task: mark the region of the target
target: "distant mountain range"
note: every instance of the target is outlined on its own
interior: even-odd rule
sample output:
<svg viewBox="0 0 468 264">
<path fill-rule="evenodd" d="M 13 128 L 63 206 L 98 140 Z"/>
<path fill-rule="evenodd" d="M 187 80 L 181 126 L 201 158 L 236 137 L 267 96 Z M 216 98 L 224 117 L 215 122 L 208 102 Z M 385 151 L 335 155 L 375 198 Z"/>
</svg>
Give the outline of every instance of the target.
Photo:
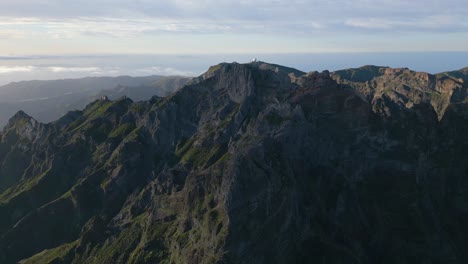
<svg viewBox="0 0 468 264">
<path fill-rule="evenodd" d="M 19 110 L 23 110 L 41 122 L 50 122 L 56 120 L 69 111 L 83 109 L 86 105 L 102 95 L 106 95 L 114 99 L 123 96 L 127 96 L 137 101 L 150 99 L 153 95 L 162 96 L 170 94 L 188 82 L 192 78 L 175 76 L 155 76 L 139 77 L 122 76 L 118 77 L 92 77 L 77 79 L 69 79 L 45 81 L 25 81 L 12 83 L 0 87 L 0 127 L 3 127 L 11 116 Z"/>
<path fill-rule="evenodd" d="M 333 72 L 303 72 L 283 66 L 261 62 L 244 64 L 226 63 L 216 65 L 169 96 L 136 102 L 128 98 L 94 100 L 82 110 L 70 112 L 52 123 L 42 124 L 22 111 L 15 114 L 0 134 L 0 263 L 52 263 L 56 264 L 81 263 L 330 263 L 468 263 L 468 126 L 468 69 L 432 75 L 407 69 L 370 66 Z M 119 87 L 115 92 L 120 95 L 127 88 Z"/>
</svg>

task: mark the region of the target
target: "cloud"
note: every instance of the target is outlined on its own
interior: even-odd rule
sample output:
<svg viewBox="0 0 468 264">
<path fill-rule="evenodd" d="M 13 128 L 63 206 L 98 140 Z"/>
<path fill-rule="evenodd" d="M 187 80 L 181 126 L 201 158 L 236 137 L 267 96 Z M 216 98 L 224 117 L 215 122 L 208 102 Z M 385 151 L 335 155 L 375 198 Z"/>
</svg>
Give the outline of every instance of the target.
<svg viewBox="0 0 468 264">
<path fill-rule="evenodd" d="M 0 39 L 10 39 L 21 38 L 25 36 L 24 32 L 20 30 L 15 30 L 5 29 L 1 30 L 0 28 Z"/>
<path fill-rule="evenodd" d="M 54 39 L 72 39 L 78 36 L 112 37 L 123 38 L 163 34 L 286 34 L 290 35 L 319 32 L 327 32 L 331 33 L 346 32 L 353 28 L 358 29 L 391 30 L 396 28 L 407 31 L 427 30 L 441 32 L 452 30 L 468 32 L 468 24 L 467 20 L 468 8 L 464 0 L 417 0 L 411 1 L 393 0 L 355 0 L 351 1 L 339 0 L 260 0 L 256 1 L 210 0 L 191 1 L 187 0 L 173 0 L 163 1 L 141 0 L 137 1 L 123 0 L 1 0 L 0 5 L 0 38 L 12 38 L 45 34 Z"/>
<path fill-rule="evenodd" d="M 118 75 L 123 74 L 119 67 L 103 67 L 91 66 L 87 67 L 65 66 L 34 66 L 34 69 L 39 72 L 47 72 L 55 74 L 75 74 L 82 75 L 105 76 L 114 76 Z"/>
<path fill-rule="evenodd" d="M 450 31 L 459 31 L 468 30 L 468 25 L 465 23 L 461 23 L 458 21 L 464 21 L 462 18 L 454 16 L 444 15 L 435 15 L 419 18 L 352 18 L 345 21 L 345 25 L 357 28 L 372 29 L 381 29 L 388 30 L 395 29 L 408 31 L 417 30 L 417 31 L 424 30 L 430 30 L 435 31 L 439 30 Z"/>
<path fill-rule="evenodd" d="M 168 0 L 164 1 L 144 0 L 15 0 L 1 0 L 0 5 L 0 16 L 27 17 L 71 18 L 82 17 L 143 17 L 197 20 L 201 19 L 216 20 L 258 21 L 289 20 L 301 21 L 316 17 L 322 20 L 326 18 L 333 20 L 342 17 L 346 20 L 351 15 L 384 17 L 398 16 L 405 14 L 417 15 L 442 14 L 465 14 L 468 9 L 465 0 L 414 0 L 410 1 L 404 0 L 281 0 L 196 0 Z"/>
<path fill-rule="evenodd" d="M 170 67 L 165 67 L 155 66 L 153 67 L 149 67 L 135 70 L 134 73 L 137 75 L 165 75 L 167 76 L 172 75 L 189 76 L 193 76 L 194 74 L 193 72 L 180 70 Z"/>
<path fill-rule="evenodd" d="M 389 29 L 393 26 L 391 22 L 383 20 L 377 19 L 361 19 L 357 18 L 359 19 L 349 19 L 345 21 L 345 25 L 347 25 L 353 27 L 369 29 Z"/>
<path fill-rule="evenodd" d="M 163 1 L 144 0 L 1 0 L 0 5 L 0 41 L 0 52 L 21 54 L 118 53 L 162 53 L 259 52 L 303 52 L 359 50 L 364 44 L 371 45 L 370 40 L 382 40 L 383 45 L 379 45 L 379 49 L 395 49 L 395 45 L 387 44 L 404 35 L 408 36 L 407 41 L 415 43 L 397 43 L 401 51 L 410 45 L 421 47 L 428 43 L 415 39 L 419 33 L 420 39 L 448 39 L 447 44 L 437 44 L 437 50 L 457 50 L 465 46 L 468 35 L 468 7 L 465 0 L 307 0 L 170 0 Z"/>
<path fill-rule="evenodd" d="M 130 37 L 147 36 L 163 34 L 215 34 L 238 33 L 250 34 L 265 33 L 306 31 L 323 29 L 326 26 L 316 21 L 307 21 L 302 23 L 293 21 L 277 21 L 270 23 L 266 23 L 262 21 L 244 21 L 226 20 L 221 22 L 205 19 L 194 20 L 180 19 L 140 18 L 131 18 L 91 17 L 65 18 L 60 19 L 54 18 L 16 18 L 0 17 L 0 28 L 21 28 L 21 30 L 15 30 L 18 36 L 33 36 L 46 35 L 53 39 L 71 39 L 82 36 L 126 38 Z"/>
<path fill-rule="evenodd" d="M 43 73 L 66 74 L 79 74 L 106 75 L 114 75 L 120 72 L 115 68 L 104 69 L 99 67 L 74 67 L 52 66 L 29 66 L 0 66 L 0 74 L 26 73 Z"/>
<path fill-rule="evenodd" d="M 126 74 L 136 75 L 140 76 L 145 75 L 170 75 L 193 76 L 194 72 L 181 70 L 171 67 L 156 66 L 136 69 L 132 70 L 130 69 L 123 70 L 118 67 L 98 67 L 94 66 L 86 67 L 66 66 L 32 65 L 27 66 L 0 66 L 0 74 L 30 73 L 33 74 L 54 74 L 58 76 L 61 75 L 77 75 L 81 76 L 85 75 L 100 76 L 114 76 Z"/>
<path fill-rule="evenodd" d="M 20 72 L 24 73 L 29 72 L 33 72 L 37 68 L 33 66 L 0 66 L 0 74 L 18 73 Z"/>
<path fill-rule="evenodd" d="M 60 67 L 54 66 L 56 67 L 47 67 L 46 69 L 49 71 L 56 73 L 70 72 L 74 73 L 79 72 L 85 72 L 98 73 L 102 72 L 102 69 L 98 67 Z"/>
</svg>

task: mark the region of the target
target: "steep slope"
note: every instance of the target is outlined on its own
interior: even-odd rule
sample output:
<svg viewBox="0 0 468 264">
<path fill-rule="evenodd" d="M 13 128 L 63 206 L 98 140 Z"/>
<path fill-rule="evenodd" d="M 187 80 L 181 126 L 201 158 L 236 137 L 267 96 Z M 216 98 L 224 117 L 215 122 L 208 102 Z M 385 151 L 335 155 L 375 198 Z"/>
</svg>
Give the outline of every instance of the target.
<svg viewBox="0 0 468 264">
<path fill-rule="evenodd" d="M 0 263 L 47 263 L 465 263 L 468 259 L 465 249 L 468 244 L 466 222 L 468 218 L 468 140 L 463 131 L 467 131 L 468 108 L 464 97 L 448 102 L 443 115 L 438 115 L 430 100 L 417 99 L 411 95 L 429 91 L 441 83 L 447 91 L 457 91 L 462 83 L 451 78 L 440 80 L 399 69 L 385 69 L 382 82 L 398 96 L 377 93 L 382 89 L 378 84 L 338 81 L 326 71 L 305 73 L 285 67 L 258 62 L 249 64 L 220 64 L 213 67 L 172 96 L 136 103 L 128 99 L 94 101 L 83 111 L 71 112 L 54 123 L 42 125 L 21 111 L 13 117 L 0 136 Z M 408 81 L 419 85 L 406 87 L 407 93 L 398 92 Z"/>
<path fill-rule="evenodd" d="M 458 79 L 462 79 L 465 83 L 468 83 L 468 67 L 455 71 L 451 71 L 438 74 L 438 76 L 447 76 Z"/>
<path fill-rule="evenodd" d="M 82 109 L 89 103 L 103 95 L 107 95 L 113 98 L 118 98 L 123 96 L 127 96 L 136 100 L 147 100 L 155 95 L 164 96 L 177 90 L 190 80 L 190 78 L 174 76 L 155 76 L 139 77 L 122 76 L 118 77 L 95 77 L 76 79 L 71 79 L 44 81 L 32 81 L 16 82 L 0 87 L 0 127 L 3 127 L 11 116 L 19 110 L 30 113 L 38 120 L 42 122 L 50 122 L 56 120 L 69 111 Z"/>
<path fill-rule="evenodd" d="M 332 74 L 338 78 L 338 79 L 342 79 L 347 80 L 353 82 L 363 82 L 370 81 L 375 78 L 381 76 L 385 74 L 385 70 L 389 67 L 383 67 L 370 65 L 366 65 L 359 68 L 346 69 L 337 71 Z"/>
<path fill-rule="evenodd" d="M 138 86 L 129 86 L 119 85 L 110 89 L 106 89 L 101 91 L 94 99 L 97 99 L 103 96 L 107 96 L 112 99 L 116 99 L 121 97 L 126 96 L 130 98 L 135 101 L 142 101 L 150 99 L 153 95 L 162 96 L 167 96 L 173 93 L 178 89 L 182 87 L 189 82 L 192 78 L 187 77 L 175 76 L 170 76 L 166 77 L 162 77 L 157 80 L 150 83 Z"/>
<path fill-rule="evenodd" d="M 422 72 L 415 72 L 406 68 L 394 69 L 384 67 L 370 66 L 366 66 L 361 68 L 343 70 L 332 73 L 333 78 L 338 82 L 352 87 L 357 90 L 362 97 L 371 102 L 385 98 L 389 98 L 390 100 L 407 108 L 411 108 L 416 104 L 426 103 L 431 104 L 440 119 L 443 117 L 448 106 L 453 103 L 458 103 L 464 101 L 467 96 L 467 82 L 466 77 L 468 72 L 466 69 L 434 75 Z"/>
<path fill-rule="evenodd" d="M 132 86 L 136 86 L 154 82 L 161 78 L 161 76 L 129 77 L 131 76 L 122 76 L 118 77 L 91 77 L 75 79 L 49 80 L 41 81 L 42 80 L 28 81 L 14 82 L 0 87 L 0 102 L 12 102 L 30 100 L 47 97 L 56 97 L 68 93 L 77 93 L 87 91 L 92 91 L 97 92 L 103 89 L 111 89 L 118 85 Z"/>
</svg>

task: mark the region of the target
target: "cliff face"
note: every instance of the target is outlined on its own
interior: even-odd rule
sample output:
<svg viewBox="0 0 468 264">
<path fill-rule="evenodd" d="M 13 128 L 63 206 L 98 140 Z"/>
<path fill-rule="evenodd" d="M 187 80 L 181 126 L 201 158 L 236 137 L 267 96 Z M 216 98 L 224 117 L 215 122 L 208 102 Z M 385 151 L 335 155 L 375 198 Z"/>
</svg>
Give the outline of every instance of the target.
<svg viewBox="0 0 468 264">
<path fill-rule="evenodd" d="M 463 263 L 467 261 L 468 179 L 468 159 L 466 82 L 452 74 L 431 75 L 402 69 L 371 67 L 336 72 L 306 73 L 280 66 L 258 62 L 249 64 L 221 64 L 213 67 L 172 96 L 135 103 L 128 99 L 94 101 L 83 111 L 71 112 L 54 123 L 43 125 L 21 112 L 14 116 L 0 136 L 0 263 L 44 263 L 409 263 Z"/>
<path fill-rule="evenodd" d="M 337 82 L 351 86 L 365 99 L 375 104 L 375 101 L 388 99 L 404 108 L 411 108 L 416 104 L 431 104 L 437 114 L 439 119 L 442 119 L 448 106 L 454 103 L 459 103 L 464 101 L 467 96 L 466 83 L 467 69 L 433 75 L 421 72 L 415 72 L 405 68 L 395 69 L 383 67 L 369 66 L 365 66 L 357 69 L 351 69 L 340 71 L 333 73 L 333 77 Z M 396 108 L 398 112 L 400 107 Z"/>
</svg>

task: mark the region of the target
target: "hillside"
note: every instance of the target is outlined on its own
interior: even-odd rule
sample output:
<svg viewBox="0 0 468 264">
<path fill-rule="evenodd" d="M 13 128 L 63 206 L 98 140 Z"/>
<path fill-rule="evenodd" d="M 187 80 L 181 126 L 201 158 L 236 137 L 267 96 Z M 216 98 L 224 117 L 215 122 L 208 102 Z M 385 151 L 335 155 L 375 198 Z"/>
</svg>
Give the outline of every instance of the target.
<svg viewBox="0 0 468 264">
<path fill-rule="evenodd" d="M 294 69 L 261 62 L 245 64 L 218 64 L 170 96 L 135 102 L 128 98 L 95 100 L 82 111 L 70 112 L 55 122 L 43 124 L 23 112 L 16 113 L 0 135 L 0 263 L 185 263 L 466 263 L 468 240 L 468 140 L 465 133 L 468 129 L 467 83 L 452 74 L 433 75 L 402 69 L 370 66 L 331 73 L 327 71 L 304 73 Z"/>
<path fill-rule="evenodd" d="M 81 110 L 89 103 L 103 95 L 107 95 L 111 98 L 117 98 L 123 96 L 127 96 L 136 100 L 147 100 L 155 95 L 164 96 L 175 91 L 189 81 L 192 78 L 173 76 L 155 76 L 139 77 L 122 76 L 118 77 L 92 77 L 77 79 L 69 79 L 45 81 L 26 81 L 13 83 L 0 87 L 0 127 L 3 127 L 14 113 L 21 110 L 30 114 L 39 121 L 47 123 L 56 120 L 69 111 L 76 110 Z"/>
</svg>

